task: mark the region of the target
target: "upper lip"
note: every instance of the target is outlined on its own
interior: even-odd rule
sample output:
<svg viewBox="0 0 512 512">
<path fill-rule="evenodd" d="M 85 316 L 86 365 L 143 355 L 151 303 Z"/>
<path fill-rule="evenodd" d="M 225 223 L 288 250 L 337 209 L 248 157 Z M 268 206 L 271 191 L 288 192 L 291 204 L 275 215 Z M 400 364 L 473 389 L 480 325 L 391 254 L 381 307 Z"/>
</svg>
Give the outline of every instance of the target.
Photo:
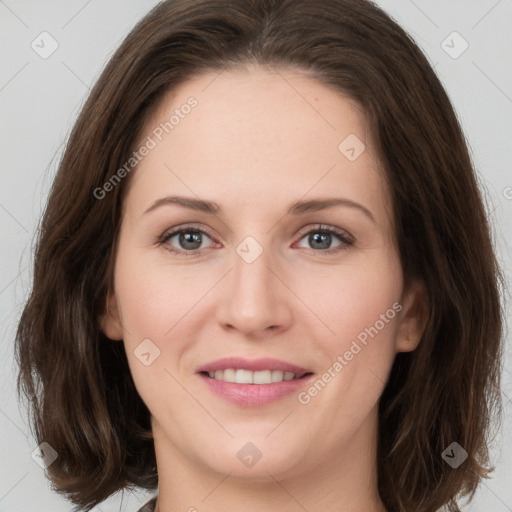
<svg viewBox="0 0 512 512">
<path fill-rule="evenodd" d="M 272 358 L 247 359 L 240 357 L 231 357 L 227 358 L 223 358 L 206 364 L 197 369 L 198 373 L 203 372 L 214 372 L 218 370 L 233 369 L 242 369 L 251 371 L 274 370 L 279 370 L 285 372 L 290 372 L 296 374 L 301 374 L 308 373 L 311 371 L 301 367 L 287 362 Z"/>
</svg>

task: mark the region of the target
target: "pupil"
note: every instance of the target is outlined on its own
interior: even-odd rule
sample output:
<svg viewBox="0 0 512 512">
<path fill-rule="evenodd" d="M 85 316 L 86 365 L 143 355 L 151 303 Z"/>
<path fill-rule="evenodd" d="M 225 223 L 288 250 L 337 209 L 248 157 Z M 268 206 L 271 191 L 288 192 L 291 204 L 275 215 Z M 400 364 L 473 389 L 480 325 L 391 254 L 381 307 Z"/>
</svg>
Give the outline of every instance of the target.
<svg viewBox="0 0 512 512">
<path fill-rule="evenodd" d="M 313 248 L 322 249 L 328 249 L 330 245 L 330 241 L 331 235 L 328 233 L 316 233 L 312 235 L 310 235 L 310 242 Z M 316 243 L 316 248 L 315 246 Z"/>
<path fill-rule="evenodd" d="M 200 233 L 194 232 L 188 231 L 190 232 L 185 232 L 180 234 L 179 241 L 183 248 L 188 250 L 195 249 L 199 248 L 201 244 Z"/>
</svg>

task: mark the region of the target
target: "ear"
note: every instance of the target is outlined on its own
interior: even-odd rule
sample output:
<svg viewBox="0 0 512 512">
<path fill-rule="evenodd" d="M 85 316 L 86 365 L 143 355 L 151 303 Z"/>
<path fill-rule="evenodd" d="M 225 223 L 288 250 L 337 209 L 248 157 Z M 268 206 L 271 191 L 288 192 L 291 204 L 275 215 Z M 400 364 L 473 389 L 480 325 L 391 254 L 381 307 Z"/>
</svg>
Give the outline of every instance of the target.
<svg viewBox="0 0 512 512">
<path fill-rule="evenodd" d="M 398 321 L 399 323 L 396 344 L 396 352 L 408 352 L 416 349 L 422 337 L 428 318 L 428 296 L 425 284 L 419 280 L 415 280 L 408 285 L 404 290 L 401 301 L 402 309 L 399 314 Z"/>
<path fill-rule="evenodd" d="M 105 310 L 99 319 L 100 327 L 106 336 L 112 340 L 123 340 L 123 333 L 117 300 L 114 293 L 109 291 L 105 304 Z"/>
</svg>

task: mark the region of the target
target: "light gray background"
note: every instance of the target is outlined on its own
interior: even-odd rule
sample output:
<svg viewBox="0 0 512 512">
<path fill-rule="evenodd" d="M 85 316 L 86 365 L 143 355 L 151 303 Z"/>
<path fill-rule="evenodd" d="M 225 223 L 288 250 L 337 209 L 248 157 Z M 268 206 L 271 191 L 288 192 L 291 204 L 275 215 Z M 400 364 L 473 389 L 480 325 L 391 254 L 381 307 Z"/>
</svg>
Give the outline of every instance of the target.
<svg viewBox="0 0 512 512">
<path fill-rule="evenodd" d="M 107 60 L 129 30 L 156 2 L 152 0 L 45 0 L 0 0 L 0 109 L 1 113 L 0 180 L 0 389 L 0 512 L 26 511 L 57 512 L 72 511 L 72 505 L 52 491 L 42 469 L 30 457 L 36 445 L 30 435 L 25 412 L 17 405 L 14 385 L 16 372 L 13 356 L 13 340 L 16 323 L 29 289 L 33 237 L 62 148 L 80 107 Z M 379 0 L 379 4 L 412 35 L 428 56 L 445 86 L 463 125 L 485 194 L 488 210 L 494 226 L 497 252 L 509 281 L 511 275 L 512 163 L 512 76 L 510 62 L 512 46 L 512 0 L 435 1 L 417 0 Z M 473 503 L 463 507 L 464 511 L 493 512 L 512 511 L 512 365 L 510 335 L 508 335 L 503 392 L 505 421 L 492 451 L 497 468 L 492 478 L 482 485 Z M 135 511 L 151 495 L 140 492 L 114 496 L 94 511 Z M 41 58 L 30 46 L 44 30 L 58 42 L 58 49 L 46 59 Z M 457 36 L 450 36 L 456 30 L 469 45 L 468 49 L 455 59 L 465 43 Z"/>
</svg>

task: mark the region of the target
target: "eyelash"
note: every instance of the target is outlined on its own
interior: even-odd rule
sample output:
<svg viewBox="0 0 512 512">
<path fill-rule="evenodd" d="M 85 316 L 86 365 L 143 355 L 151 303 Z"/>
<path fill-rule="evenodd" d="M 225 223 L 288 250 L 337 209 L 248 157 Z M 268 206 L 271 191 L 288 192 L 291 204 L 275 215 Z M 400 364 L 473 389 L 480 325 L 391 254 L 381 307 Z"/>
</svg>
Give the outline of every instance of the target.
<svg viewBox="0 0 512 512">
<path fill-rule="evenodd" d="M 332 227 L 327 227 L 319 224 L 303 234 L 298 240 L 299 242 L 308 235 L 312 233 L 318 233 L 335 235 L 342 242 L 337 246 L 330 249 L 305 249 L 317 254 L 319 253 L 328 255 L 340 252 L 354 245 L 354 241 L 352 237 L 342 230 Z M 167 242 L 174 236 L 181 233 L 192 232 L 206 235 L 215 242 L 214 238 L 205 231 L 194 226 L 184 226 L 172 231 L 163 233 L 159 238 L 157 242 L 159 246 L 163 246 L 167 250 L 174 254 L 182 256 L 198 256 L 202 254 L 205 249 L 190 250 L 178 249 L 172 248 Z"/>
</svg>

